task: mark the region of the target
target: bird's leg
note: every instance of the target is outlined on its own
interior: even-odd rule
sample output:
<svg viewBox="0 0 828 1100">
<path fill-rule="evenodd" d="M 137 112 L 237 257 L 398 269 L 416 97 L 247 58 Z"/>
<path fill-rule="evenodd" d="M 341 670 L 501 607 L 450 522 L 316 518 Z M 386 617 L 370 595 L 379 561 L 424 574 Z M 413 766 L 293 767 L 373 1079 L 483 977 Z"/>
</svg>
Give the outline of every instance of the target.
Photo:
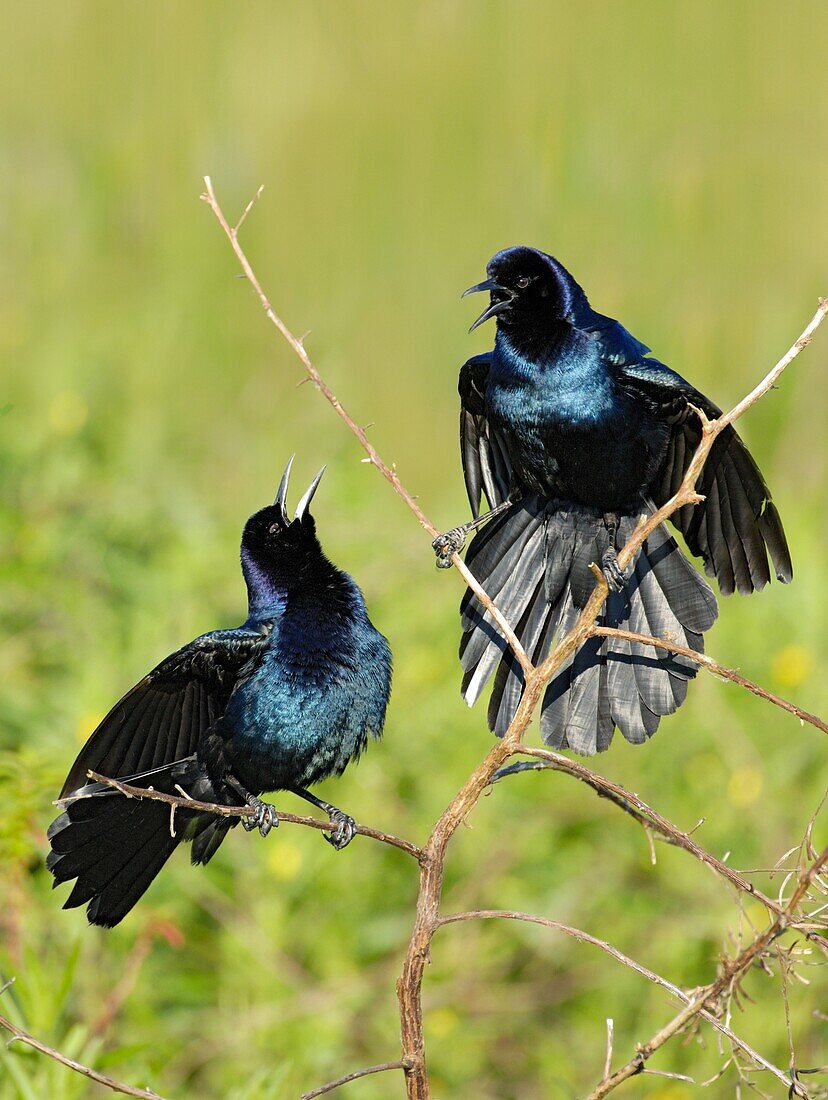
<svg viewBox="0 0 828 1100">
<path fill-rule="evenodd" d="M 602 571 L 611 591 L 617 592 L 622 591 L 626 584 L 627 578 L 618 561 L 616 543 L 616 539 L 619 523 L 619 518 L 616 512 L 606 512 L 603 516 L 603 521 L 609 537 L 608 546 L 602 556 Z"/>
<path fill-rule="evenodd" d="M 461 551 L 469 534 L 473 531 L 509 508 L 514 501 L 510 497 L 483 515 L 476 518 L 437 536 L 432 543 L 437 559 L 437 568 L 450 568 L 452 555 Z"/>
<path fill-rule="evenodd" d="M 228 775 L 224 777 L 224 782 L 239 794 L 248 806 L 255 810 L 254 816 L 241 819 L 242 827 L 249 832 L 258 827 L 261 837 L 266 837 L 272 828 L 278 827 L 279 821 L 275 806 L 264 801 L 248 792 L 234 777 Z"/>
<path fill-rule="evenodd" d="M 348 845 L 356 834 L 357 828 L 355 820 L 333 805 L 317 797 L 304 788 L 291 788 L 292 792 L 318 808 L 328 815 L 331 823 L 331 835 L 324 835 L 324 839 L 330 843 L 336 850 L 341 850 Z"/>
</svg>

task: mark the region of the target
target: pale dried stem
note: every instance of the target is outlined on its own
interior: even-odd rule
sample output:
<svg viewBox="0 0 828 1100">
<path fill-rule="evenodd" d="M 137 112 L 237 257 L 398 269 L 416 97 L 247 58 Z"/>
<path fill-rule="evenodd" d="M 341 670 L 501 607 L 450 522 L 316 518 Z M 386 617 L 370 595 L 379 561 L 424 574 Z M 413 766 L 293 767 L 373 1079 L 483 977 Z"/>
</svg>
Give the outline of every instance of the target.
<svg viewBox="0 0 828 1100">
<path fill-rule="evenodd" d="M 301 1096 L 299 1100 L 314 1100 L 318 1097 L 333 1091 L 341 1086 L 361 1078 L 378 1073 L 395 1070 L 402 1070 L 406 1068 L 404 1061 L 398 1060 L 364 1068 L 342 1076 Z"/>
<path fill-rule="evenodd" d="M 802 722 L 810 724 L 828 734 L 828 724 L 819 717 L 778 696 L 743 676 L 737 671 L 720 664 L 711 657 L 671 641 L 617 628 L 595 625 L 591 633 L 595 636 L 617 638 L 648 645 L 685 657 L 719 677 L 737 684 L 758 697 L 799 718 Z"/>
<path fill-rule="evenodd" d="M 192 799 L 187 795 L 175 796 L 149 788 L 143 788 L 89 770 L 88 775 L 92 780 L 114 789 L 129 798 L 141 798 L 165 803 L 174 810 L 178 808 L 212 814 L 222 817 L 248 819 L 255 816 L 256 811 L 250 806 L 234 806 L 202 802 Z M 359 824 L 356 825 L 357 835 L 362 835 L 401 850 L 418 860 L 422 857 L 422 850 L 411 842 L 391 834 Z M 278 821 L 327 832 L 331 831 L 331 822 L 280 811 L 275 811 Z M 99 797 L 93 794 L 81 794 L 58 800 L 55 804 L 62 807 L 86 798 Z"/>
<path fill-rule="evenodd" d="M 612 1018 L 607 1018 L 606 1023 L 607 1031 L 604 1076 L 610 1075 L 613 1053 L 614 1031 L 614 1022 Z"/>
<path fill-rule="evenodd" d="M 671 844 L 686 851 L 708 866 L 739 890 L 755 898 L 777 917 L 784 912 L 783 907 L 756 887 L 741 874 L 714 856 L 694 841 L 689 833 L 678 828 L 670 821 L 657 812 L 635 793 L 593 771 L 580 762 L 550 750 L 532 746 L 520 746 L 517 752 L 537 759 L 537 769 L 545 768 L 569 775 L 588 785 L 600 795 L 609 798 L 646 827 L 655 831 Z"/>
<path fill-rule="evenodd" d="M 795 889 L 784 910 L 765 931 L 757 935 L 735 960 L 722 960 L 722 972 L 715 982 L 703 988 L 685 1008 L 646 1043 L 638 1047 L 636 1055 L 614 1073 L 604 1078 L 586 1100 L 601 1100 L 626 1080 L 640 1072 L 647 1059 L 676 1034 L 684 1030 L 693 1019 L 700 1015 L 749 1055 L 752 1060 L 782 1080 L 790 1089 L 790 1095 L 805 1098 L 811 1097 L 804 1086 L 768 1062 L 740 1040 L 713 1015 L 707 1015 L 708 1008 L 715 1009 L 723 994 L 734 991 L 747 971 L 782 934 L 795 923 L 795 913 L 814 879 L 828 860 L 828 848 L 825 848 L 812 865 L 800 875 Z"/>
<path fill-rule="evenodd" d="M 771 1073 L 786 1084 L 790 1084 L 790 1078 L 785 1072 L 762 1057 L 718 1018 L 709 1006 L 715 1003 L 715 983 L 691 995 L 665 978 L 634 960 L 607 942 L 571 926 L 533 914 L 507 910 L 476 910 L 439 917 L 436 922 L 438 927 L 463 921 L 483 919 L 506 919 L 535 924 L 552 929 L 580 942 L 596 947 L 624 966 L 669 992 L 686 1006 L 675 1020 L 684 1019 L 683 1027 L 698 1015 L 702 1017 L 761 1068 Z M 642 1072 L 646 1061 L 657 1048 L 652 1041 L 639 1049 L 635 1061 L 639 1064 L 636 1073 Z M 607 1067 L 611 1061 L 611 1039 L 608 1039 Z M 600 1094 L 596 1089 L 587 1100 L 597 1100 Z M 607 1068 L 604 1080 L 612 1079 Z M 668 1035 L 658 1045 L 665 1043 Z"/>
<path fill-rule="evenodd" d="M 201 197 L 209 205 L 230 243 L 245 276 L 257 295 L 267 317 L 290 346 L 302 364 L 310 379 L 360 442 L 370 462 L 383 476 L 416 517 L 419 523 L 434 538 L 440 533 L 427 517 L 415 498 L 403 485 L 394 467 L 386 464 L 370 441 L 364 429 L 348 412 L 324 380 L 312 361 L 302 341 L 296 337 L 274 310 L 238 240 L 237 232 L 252 204 L 248 206 L 235 229 L 230 226 L 216 198 L 210 177 L 204 176 L 205 192 Z M 457 553 L 450 558 L 468 587 L 472 590 L 513 650 L 525 674 L 529 674 L 533 667 L 513 629 Z"/>
<path fill-rule="evenodd" d="M 112 1091 L 144 1100 L 165 1100 L 161 1095 L 149 1089 L 140 1089 L 121 1082 L 67 1056 L 30 1035 L 0 1014 L 0 1027 L 11 1033 L 12 1037 L 8 1045 L 15 1041 L 22 1042 L 77 1073 L 99 1084 Z"/>
</svg>

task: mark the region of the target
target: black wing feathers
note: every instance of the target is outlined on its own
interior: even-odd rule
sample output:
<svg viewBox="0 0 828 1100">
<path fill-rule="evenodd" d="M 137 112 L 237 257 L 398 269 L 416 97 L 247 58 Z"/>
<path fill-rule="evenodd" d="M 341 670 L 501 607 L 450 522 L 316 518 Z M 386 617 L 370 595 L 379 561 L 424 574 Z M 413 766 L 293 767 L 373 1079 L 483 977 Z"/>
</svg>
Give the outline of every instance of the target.
<svg viewBox="0 0 828 1100">
<path fill-rule="evenodd" d="M 671 520 L 682 533 L 692 554 L 702 557 L 707 575 L 715 576 L 723 593 L 729 594 L 736 590 L 745 594 L 764 587 L 771 578 L 768 554 L 777 578 L 785 583 L 792 579 L 792 564 L 781 520 L 759 468 L 734 428 L 730 425 L 717 437 L 697 483 L 698 492 L 706 498 L 700 505 L 682 507 Z M 671 426 L 670 443 L 652 492 L 656 505 L 662 505 L 676 492 L 701 439 L 701 424 L 691 405 L 701 409 L 710 419 L 720 415 L 721 410 L 680 376 L 654 359 L 624 365 L 619 374 L 619 384 L 652 403 Z"/>
<path fill-rule="evenodd" d="M 465 483 L 473 514 L 479 516 L 481 493 L 485 496 L 492 508 L 506 500 L 511 489 L 512 469 L 505 441 L 490 424 L 486 414 L 485 397 L 491 360 L 490 353 L 471 358 L 460 370 L 459 389 L 461 400 L 460 428 L 461 452 Z"/>
<path fill-rule="evenodd" d="M 202 736 L 223 710 L 246 665 L 260 654 L 267 641 L 267 633 L 239 629 L 213 632 L 202 636 L 163 661 L 118 702 L 103 720 L 79 754 L 64 784 L 61 798 L 85 785 L 89 769 L 116 778 L 148 771 L 193 754 Z"/>
</svg>

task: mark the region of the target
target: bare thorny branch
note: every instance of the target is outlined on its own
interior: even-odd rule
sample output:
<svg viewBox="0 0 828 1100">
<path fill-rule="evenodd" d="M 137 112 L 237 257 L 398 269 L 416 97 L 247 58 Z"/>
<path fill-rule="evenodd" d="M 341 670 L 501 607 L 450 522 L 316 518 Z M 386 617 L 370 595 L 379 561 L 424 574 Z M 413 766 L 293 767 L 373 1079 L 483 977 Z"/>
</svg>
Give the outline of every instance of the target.
<svg viewBox="0 0 828 1100">
<path fill-rule="evenodd" d="M 804 846 L 810 859 L 787 902 L 772 900 L 632 793 L 581 764 L 558 753 L 522 746 L 523 739 L 548 682 L 559 668 L 591 635 L 620 636 L 679 654 L 827 733 L 828 723 L 779 697 L 710 658 L 674 644 L 670 639 L 651 638 L 597 625 L 597 620 L 609 592 L 603 575 L 596 569 L 596 587 L 575 626 L 537 667 L 533 666 L 510 625 L 457 554 L 450 560 L 515 654 L 525 677 L 524 693 L 513 722 L 446 807 L 423 846 L 360 825 L 359 833 L 403 850 L 420 863 L 420 881 L 414 924 L 397 987 L 400 1014 L 402 1058 L 356 1071 L 304 1095 L 303 1100 L 326 1093 L 360 1077 L 387 1070 L 404 1070 L 409 1100 L 427 1100 L 430 1093 L 423 1032 L 422 981 L 434 933 L 443 926 L 465 920 L 501 918 L 542 925 L 596 947 L 668 992 L 685 1007 L 617 1070 L 612 1073 L 612 1033 L 610 1028 L 605 1073 L 588 1100 L 600 1100 L 629 1078 L 644 1071 L 651 1054 L 700 1018 L 726 1037 L 733 1050 L 786 1084 L 792 1096 L 810 1097 L 793 1070 L 786 1072 L 766 1060 L 735 1034 L 722 1017 L 722 1004 L 733 996 L 748 969 L 766 954 L 784 932 L 795 927 L 828 950 L 828 942 L 815 931 L 814 913 L 806 920 L 799 908 L 828 859 L 828 849 L 817 855 L 810 842 L 811 822 Z M 653 832 L 702 861 L 741 893 L 757 898 L 773 919 L 734 959 L 721 959 L 719 976 L 707 986 L 689 993 L 588 933 L 537 915 L 501 910 L 481 910 L 443 916 L 439 913 L 446 851 L 451 838 L 495 778 L 524 767 L 555 770 L 570 775 L 612 801 L 644 826 L 649 838 Z M 395 470 L 384 462 L 357 421 L 350 415 L 316 369 L 304 346 L 275 312 L 239 242 L 237 234 L 263 188 L 251 199 L 235 227 L 230 226 L 216 197 L 210 178 L 205 176 L 205 200 L 230 242 L 244 275 L 256 293 L 268 319 L 295 352 L 310 379 L 362 445 L 369 463 L 378 470 L 432 538 L 438 532 Z M 733 408 L 712 421 L 697 409 L 702 425 L 702 438 L 677 493 L 652 515 L 642 517 L 618 557 L 622 570 L 628 567 L 649 535 L 682 506 L 700 502 L 695 485 L 717 436 L 765 395 L 812 338 L 828 311 L 828 300 L 821 299 L 816 313 L 797 340 L 759 384 Z M 95 774 L 91 777 L 133 797 L 150 797 L 170 804 L 172 829 L 176 810 L 184 807 L 232 816 L 247 817 L 249 809 L 218 806 L 144 790 Z M 132 1089 L 75 1063 L 27 1036 L 0 1016 L 0 1026 L 77 1071 L 128 1095 L 154 1097 L 153 1093 Z M 330 823 L 280 812 L 279 819 L 324 831 Z M 533 763 L 507 767 L 513 755 L 531 755 Z"/>
<path fill-rule="evenodd" d="M 10 1033 L 12 1037 L 6 1045 L 11 1045 L 16 1040 L 44 1054 L 70 1069 L 104 1086 L 112 1091 L 146 1100 L 165 1100 L 160 1095 L 149 1089 L 141 1089 L 122 1083 L 83 1064 L 65 1055 L 30 1035 L 4 1016 L 0 1015 L 0 1027 Z M 0 995 L 13 984 L 10 980 L 0 988 Z"/>
<path fill-rule="evenodd" d="M 209 813 L 219 816 L 243 819 L 255 817 L 255 810 L 248 806 L 233 806 L 201 802 L 191 798 L 185 793 L 178 797 L 149 788 L 143 788 L 90 771 L 88 777 L 112 788 L 130 798 L 143 798 L 166 803 L 171 807 L 170 824 L 171 835 L 175 835 L 175 811 L 179 809 Z M 422 850 L 412 843 L 396 836 L 362 825 L 356 825 L 357 833 L 401 850 L 418 860 L 422 857 Z M 322 831 L 331 831 L 331 821 L 324 821 L 307 816 L 276 811 L 276 821 L 300 825 Z M 58 800 L 57 805 L 62 806 L 96 795 L 92 794 L 80 794 Z"/>
</svg>

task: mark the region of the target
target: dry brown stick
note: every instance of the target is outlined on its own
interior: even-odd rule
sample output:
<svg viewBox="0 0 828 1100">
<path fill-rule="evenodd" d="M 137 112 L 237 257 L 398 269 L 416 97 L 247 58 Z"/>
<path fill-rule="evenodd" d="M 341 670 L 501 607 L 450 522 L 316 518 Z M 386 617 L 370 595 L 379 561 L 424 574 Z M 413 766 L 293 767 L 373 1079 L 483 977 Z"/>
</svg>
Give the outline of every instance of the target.
<svg viewBox="0 0 828 1100">
<path fill-rule="evenodd" d="M 667 990 L 689 1008 L 697 1008 L 697 1013 L 724 1035 L 758 1065 L 774 1075 L 786 1085 L 790 1085 L 790 1077 L 781 1069 L 764 1058 L 705 1007 L 709 995 L 704 991 L 692 996 L 665 978 L 634 960 L 607 942 L 571 926 L 533 914 L 506 910 L 478 910 L 452 914 L 437 919 L 438 927 L 463 921 L 481 919 L 507 919 L 535 924 L 552 929 L 578 941 L 596 947 L 620 963 L 657 985 Z M 611 1058 L 611 1047 L 608 1042 L 608 1066 Z M 604 1078 L 610 1076 L 608 1067 Z M 638 1073 L 645 1068 L 643 1062 Z"/>
<path fill-rule="evenodd" d="M 440 533 L 427 517 L 414 496 L 403 485 L 394 467 L 385 463 L 368 438 L 366 432 L 347 411 L 322 377 L 309 356 L 301 339 L 296 337 L 274 310 L 238 240 L 238 230 L 255 200 L 251 200 L 235 229 L 230 226 L 216 198 L 210 176 L 204 176 L 205 192 L 201 197 L 210 207 L 229 241 L 245 276 L 255 291 L 268 319 L 276 328 L 298 357 L 310 379 L 360 442 L 370 462 L 383 476 L 416 517 L 421 526 L 434 538 Z M 534 667 L 509 623 L 470 571 L 458 553 L 453 553 L 450 559 L 465 582 L 472 590 L 511 647 L 526 676 Z"/>
<path fill-rule="evenodd" d="M 600 571 L 595 589 L 573 629 L 565 636 L 537 669 L 533 669 L 514 632 L 456 554 L 451 560 L 513 648 L 527 683 L 516 716 L 501 742 L 493 747 L 442 814 L 423 849 L 415 922 L 397 988 L 400 1007 L 402 1046 L 409 1100 L 424 1100 L 430 1094 L 425 1060 L 422 1019 L 421 988 L 424 969 L 434 931 L 442 885 L 445 850 L 452 836 L 477 801 L 497 770 L 520 744 L 547 683 L 561 665 L 587 640 L 609 592 Z M 729 412 L 710 422 L 701 412 L 702 438 L 677 493 L 651 516 L 642 518 L 618 556 L 621 568 L 627 568 L 649 534 L 680 507 L 702 501 L 694 486 L 717 435 L 767 392 L 790 363 L 809 342 L 828 309 L 828 301 L 821 300 L 816 314 L 793 346 L 753 391 Z M 271 322 L 296 352 L 307 373 L 363 446 L 369 459 L 404 500 L 424 528 L 433 535 L 437 533 L 412 496 L 403 487 L 394 469 L 384 464 L 359 425 L 350 416 L 316 370 L 301 341 L 294 336 L 273 310 L 215 197 L 210 179 L 206 176 L 204 200 L 210 205 Z"/>
<path fill-rule="evenodd" d="M 402 1060 L 397 1060 L 364 1068 L 342 1076 L 312 1091 L 302 1094 L 299 1100 L 310 1100 L 330 1092 L 354 1080 L 370 1075 L 382 1072 L 407 1068 Z"/>
<path fill-rule="evenodd" d="M 695 999 L 647 1042 L 638 1048 L 634 1057 L 618 1070 L 602 1080 L 586 1100 L 602 1100 L 619 1085 L 638 1073 L 652 1054 L 709 1007 L 714 1008 L 724 993 L 734 990 L 745 973 L 778 937 L 796 922 L 792 919 L 814 878 L 828 861 L 828 846 L 800 876 L 796 887 L 783 911 L 764 932 L 757 935 L 735 960 L 723 960 L 721 974 L 714 982 L 704 988 Z M 784 1076 L 785 1083 L 790 1086 L 790 1095 L 806 1098 L 810 1095 L 801 1083 Z M 720 1020 L 713 1024 L 721 1030 Z"/>
<path fill-rule="evenodd" d="M 606 795 L 642 824 L 656 831 L 670 843 L 688 852 L 740 890 L 754 897 L 776 915 L 784 913 L 783 907 L 756 887 L 739 872 L 729 867 L 695 842 L 689 833 L 681 830 L 651 807 L 635 793 L 593 771 L 581 763 L 548 749 L 520 745 L 515 752 L 536 758 L 538 768 L 545 768 L 567 774 L 581 781 L 601 795 Z"/>
<path fill-rule="evenodd" d="M 131 798 L 141 798 L 165 803 L 175 809 L 195 810 L 224 817 L 249 818 L 255 816 L 255 810 L 248 806 L 234 806 L 202 802 L 183 796 L 175 796 L 149 788 L 138 787 L 120 780 L 107 777 L 93 771 L 88 771 L 89 778 L 114 789 Z M 411 842 L 391 834 L 362 825 L 357 823 L 356 833 L 402 850 L 417 860 L 422 859 L 422 849 Z M 331 822 L 280 811 L 275 812 L 279 822 L 299 825 L 326 832 L 332 830 Z M 64 806 L 83 799 L 97 796 L 90 795 L 74 795 L 57 801 L 55 805 Z"/>
<path fill-rule="evenodd" d="M 159 1094 L 149 1089 L 139 1089 L 119 1081 L 97 1071 L 92 1068 L 69 1057 L 40 1041 L 18 1027 L 0 1014 L 0 1027 L 11 1033 L 12 1037 L 8 1045 L 15 1041 L 21 1042 L 37 1050 L 77 1073 L 84 1076 L 113 1091 L 144 1100 L 165 1100 Z"/>
<path fill-rule="evenodd" d="M 828 734 L 828 724 L 819 717 L 778 696 L 743 676 L 737 671 L 722 665 L 710 657 L 668 640 L 640 634 L 623 629 L 601 626 L 596 624 L 591 631 L 593 635 L 611 638 L 617 638 L 648 645 L 668 651 L 687 658 L 719 677 L 735 683 L 762 699 L 799 718 L 802 722 L 810 724 Z"/>
</svg>

